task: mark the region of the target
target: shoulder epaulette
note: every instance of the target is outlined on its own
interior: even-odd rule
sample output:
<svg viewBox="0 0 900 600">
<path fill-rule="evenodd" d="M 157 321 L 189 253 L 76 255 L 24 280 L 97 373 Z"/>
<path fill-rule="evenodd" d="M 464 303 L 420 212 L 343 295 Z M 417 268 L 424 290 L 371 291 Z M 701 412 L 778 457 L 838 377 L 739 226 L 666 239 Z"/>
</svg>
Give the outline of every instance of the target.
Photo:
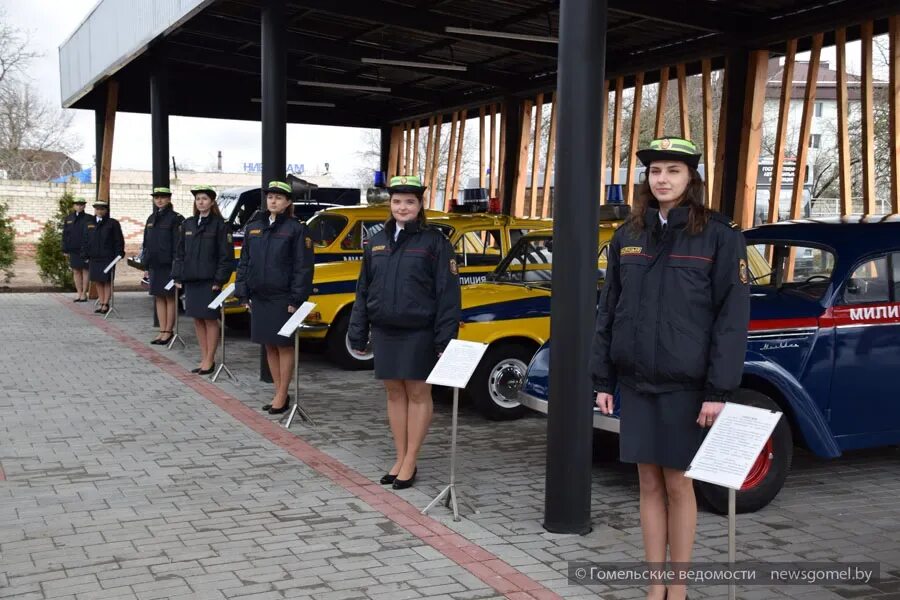
<svg viewBox="0 0 900 600">
<path fill-rule="evenodd" d="M 710 211 L 710 218 L 724 224 L 732 229 L 740 231 L 741 229 L 739 225 L 728 217 L 718 212 L 714 211 Z"/>
</svg>

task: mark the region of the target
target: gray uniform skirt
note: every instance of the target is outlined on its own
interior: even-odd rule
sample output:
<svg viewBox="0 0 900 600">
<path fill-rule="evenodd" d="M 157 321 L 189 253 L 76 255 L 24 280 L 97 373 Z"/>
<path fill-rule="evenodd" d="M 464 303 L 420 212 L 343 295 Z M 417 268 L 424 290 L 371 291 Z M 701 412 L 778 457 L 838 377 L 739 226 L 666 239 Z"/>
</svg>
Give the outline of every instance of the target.
<svg viewBox="0 0 900 600">
<path fill-rule="evenodd" d="M 212 290 L 213 280 L 205 280 L 203 281 L 192 281 L 183 283 L 185 309 L 185 315 L 195 319 L 214 320 L 219 319 L 219 310 L 207 308 L 209 304 L 220 292 Z"/>
<path fill-rule="evenodd" d="M 148 270 L 149 274 L 149 295 L 163 297 L 174 295 L 176 290 L 174 286 L 170 289 L 166 291 L 165 287 L 172 279 L 171 275 L 172 265 L 165 265 L 158 267 L 152 267 Z"/>
<path fill-rule="evenodd" d="M 114 266 L 107 274 L 103 272 L 107 265 L 113 260 L 114 256 L 113 257 L 103 258 L 94 258 L 89 260 L 89 280 L 93 282 L 104 283 L 110 282 L 115 270 Z"/>
<path fill-rule="evenodd" d="M 433 329 L 404 329 L 373 326 L 371 331 L 374 356 L 374 365 L 375 377 L 380 380 L 393 379 L 425 381 L 437 362 Z"/>
<path fill-rule="evenodd" d="M 68 255 L 70 268 L 80 270 L 88 268 L 88 264 L 86 260 L 78 253 L 69 253 Z"/>
<path fill-rule="evenodd" d="M 291 315 L 288 311 L 288 295 L 266 297 L 252 296 L 251 301 L 251 341 L 255 343 L 274 346 L 294 346 L 293 336 L 289 337 L 279 336 L 278 332 Z"/>
<path fill-rule="evenodd" d="M 696 423 L 705 397 L 704 391 L 681 391 L 658 394 L 646 394 L 620 384 L 620 458 L 621 462 L 652 464 L 682 471 L 686 470 L 701 444 L 707 430 Z"/>
</svg>

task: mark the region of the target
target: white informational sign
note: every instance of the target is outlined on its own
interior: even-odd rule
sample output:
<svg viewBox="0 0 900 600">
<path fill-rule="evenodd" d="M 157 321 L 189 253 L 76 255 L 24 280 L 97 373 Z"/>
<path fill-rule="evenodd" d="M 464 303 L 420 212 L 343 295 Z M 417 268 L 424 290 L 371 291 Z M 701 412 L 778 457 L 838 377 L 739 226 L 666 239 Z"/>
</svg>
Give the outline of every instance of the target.
<svg viewBox="0 0 900 600">
<path fill-rule="evenodd" d="M 175 283 L 174 279 L 171 279 L 166 285 L 164 288 L 166 290 L 170 290 L 174 287 Z"/>
<path fill-rule="evenodd" d="M 718 416 L 688 468 L 685 476 L 695 479 L 737 490 L 741 488 L 757 458 L 781 417 L 783 413 L 734 403 L 727 403 Z"/>
<path fill-rule="evenodd" d="M 122 256 L 116 256 L 105 268 L 103 272 L 104 273 L 108 273 L 122 258 Z"/>
<path fill-rule="evenodd" d="M 221 292 L 208 306 L 208 308 L 213 309 L 218 309 L 229 296 L 234 292 L 235 288 L 235 284 L 231 283 L 224 288 Z"/>
<path fill-rule="evenodd" d="M 487 344 L 452 339 L 449 343 L 426 380 L 428 384 L 459 388 L 465 388 L 474 371 L 488 347 Z"/>
<path fill-rule="evenodd" d="M 285 323 L 277 334 L 286 337 L 290 337 L 317 304 L 309 302 L 304 302 L 291 316 Z"/>
</svg>

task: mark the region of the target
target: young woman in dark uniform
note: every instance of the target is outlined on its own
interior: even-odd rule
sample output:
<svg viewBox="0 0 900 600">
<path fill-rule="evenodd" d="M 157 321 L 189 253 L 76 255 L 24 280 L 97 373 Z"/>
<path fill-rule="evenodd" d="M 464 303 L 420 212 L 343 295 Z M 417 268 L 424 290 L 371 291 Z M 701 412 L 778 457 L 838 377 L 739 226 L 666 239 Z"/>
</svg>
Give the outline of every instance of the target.
<svg viewBox="0 0 900 600">
<path fill-rule="evenodd" d="M 605 283 L 599 303 L 591 366 L 598 407 L 605 414 L 613 412 L 613 392 L 617 385 L 620 393 L 620 460 L 637 464 L 640 484 L 640 512 L 647 563 L 665 563 L 668 547 L 671 563 L 690 563 L 696 525 L 696 505 L 692 481 L 683 474 L 700 445 L 706 429 L 712 425 L 727 399 L 741 383 L 749 319 L 749 281 L 745 240 L 737 225 L 704 207 L 704 183 L 697 170 L 700 154 L 692 142 L 678 138 L 659 138 L 636 155 L 647 168 L 647 178 L 640 186 L 634 209 L 626 224 L 617 230 L 611 242 Z M 651 584 L 647 599 L 683 600 L 686 596 L 685 585 Z"/>
<path fill-rule="evenodd" d="M 387 411 L 396 451 L 395 463 L 381 480 L 382 484 L 393 484 L 394 490 L 411 487 L 417 472 L 417 457 L 429 427 L 433 410 L 431 388 L 425 381 L 447 344 L 457 336 L 461 311 L 458 273 L 453 250 L 447 238 L 437 230 L 427 226 L 423 204 L 424 187 L 417 176 L 393 177 L 390 188 L 391 216 L 382 229 L 365 246 L 348 335 L 352 350 L 362 354 L 369 342 L 370 326 L 375 358 L 375 377 L 384 381 L 387 394 Z"/>
<path fill-rule="evenodd" d="M 220 334 L 219 323 L 219 311 L 207 308 L 229 279 L 234 269 L 234 253 L 231 233 L 215 202 L 216 192 L 211 186 L 201 186 L 190 190 L 194 196 L 193 216 L 184 221 L 178 234 L 173 266 L 171 275 L 179 289 L 184 288 L 185 314 L 194 319 L 195 332 L 201 351 L 200 365 L 191 371 L 203 375 L 213 373 L 215 366 L 215 355 Z"/>
<path fill-rule="evenodd" d="M 243 301 L 249 300 L 251 313 L 251 341 L 265 346 L 268 364 L 275 387 L 275 394 L 271 402 L 262 407 L 271 414 L 280 414 L 288 410 L 290 403 L 288 392 L 294 364 L 294 340 L 277 334 L 290 315 L 309 297 L 312 290 L 314 260 L 313 243 L 305 225 L 293 218 L 292 190 L 288 183 L 273 180 L 265 190 L 267 210 L 261 210 L 256 218 L 247 224 L 237 276 L 235 295 Z"/>
<path fill-rule="evenodd" d="M 184 219 L 182 215 L 174 211 L 171 202 L 172 193 L 168 187 L 155 187 L 152 192 L 154 210 L 146 221 L 143 240 L 142 263 L 147 269 L 145 275 L 149 280 L 149 294 L 155 298 L 155 304 L 160 330 L 156 338 L 149 343 L 159 345 L 167 345 L 174 334 L 174 326 L 176 315 L 176 289 L 164 289 L 171 279 L 172 266 L 174 258 L 177 233 Z"/>
<path fill-rule="evenodd" d="M 109 263 L 118 256 L 125 257 L 123 234 L 119 222 L 109 217 L 109 203 L 100 199 L 94 203 L 95 217 L 87 221 L 85 228 L 85 235 L 82 247 L 82 257 L 88 261 L 90 280 L 97 285 L 99 301 L 99 306 L 94 312 L 104 314 L 108 312 L 111 292 L 111 282 L 115 272 L 115 266 L 107 273 L 103 272 Z"/>
<path fill-rule="evenodd" d="M 63 252 L 68 255 L 70 267 L 73 273 L 74 284 L 76 289 L 76 298 L 72 302 L 87 302 L 89 286 L 88 273 L 88 266 L 81 254 L 86 221 L 90 218 L 84 211 L 86 203 L 85 198 L 77 197 L 73 203 L 73 211 L 65 218 L 62 235 L 62 244 Z"/>
</svg>

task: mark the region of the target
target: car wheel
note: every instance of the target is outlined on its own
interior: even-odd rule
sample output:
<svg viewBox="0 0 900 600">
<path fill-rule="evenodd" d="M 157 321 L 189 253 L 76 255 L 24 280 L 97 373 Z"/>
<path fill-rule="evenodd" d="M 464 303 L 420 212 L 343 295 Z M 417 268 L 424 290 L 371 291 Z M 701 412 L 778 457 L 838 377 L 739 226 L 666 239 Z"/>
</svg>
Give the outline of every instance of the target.
<svg viewBox="0 0 900 600">
<path fill-rule="evenodd" d="M 525 414 L 526 410 L 517 400 L 518 391 L 524 381 L 527 366 L 534 354 L 535 346 L 508 342 L 495 344 L 489 348 L 476 369 L 466 389 L 476 409 L 485 417 L 492 420 L 510 420 L 519 418 Z"/>
<path fill-rule="evenodd" d="M 359 356 L 352 352 L 348 338 L 348 332 L 351 313 L 347 310 L 340 314 L 338 318 L 329 329 L 326 341 L 326 352 L 329 359 L 345 370 L 370 370 L 374 368 L 374 355 L 371 348 L 371 342 L 367 349 L 366 356 Z"/>
<path fill-rule="evenodd" d="M 736 495 L 736 513 L 755 512 L 769 504 L 777 495 L 783 486 L 791 466 L 793 451 L 792 431 L 785 415 L 783 415 L 752 468 L 743 487 Z M 715 513 L 724 514 L 728 513 L 728 489 L 724 487 L 697 481 L 696 486 L 701 496 Z M 740 389 L 733 401 L 743 404 L 783 412 L 782 408 L 768 396 L 754 390 Z"/>
</svg>

